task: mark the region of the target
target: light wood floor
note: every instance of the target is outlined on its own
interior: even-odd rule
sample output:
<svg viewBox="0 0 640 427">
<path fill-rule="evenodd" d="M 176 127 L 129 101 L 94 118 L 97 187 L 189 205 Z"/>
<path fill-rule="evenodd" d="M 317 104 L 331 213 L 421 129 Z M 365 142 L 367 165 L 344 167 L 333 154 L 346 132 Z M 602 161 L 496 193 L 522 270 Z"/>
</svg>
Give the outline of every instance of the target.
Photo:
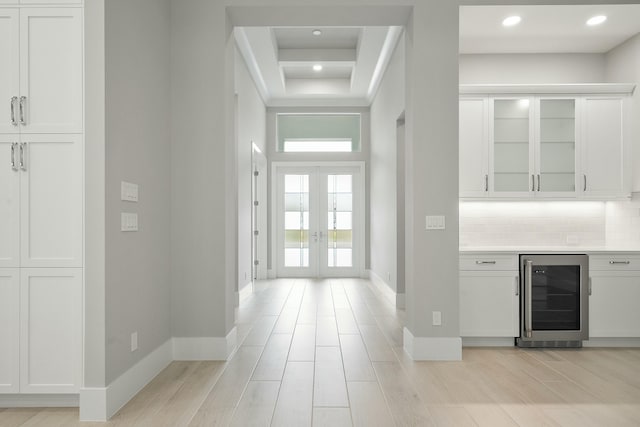
<svg viewBox="0 0 640 427">
<path fill-rule="evenodd" d="M 402 351 L 402 328 L 405 315 L 370 290 L 365 281 L 350 279 L 317 281 L 292 279 L 263 282 L 256 286 L 256 292 L 243 303 L 238 313 L 238 329 L 241 345 L 230 362 L 174 362 L 162 372 L 107 424 L 79 423 L 77 409 L 0 409 L 0 426 L 218 426 L 432 426 L 640 426 L 640 350 L 630 349 L 534 350 L 464 348 L 462 362 L 411 362 Z"/>
</svg>

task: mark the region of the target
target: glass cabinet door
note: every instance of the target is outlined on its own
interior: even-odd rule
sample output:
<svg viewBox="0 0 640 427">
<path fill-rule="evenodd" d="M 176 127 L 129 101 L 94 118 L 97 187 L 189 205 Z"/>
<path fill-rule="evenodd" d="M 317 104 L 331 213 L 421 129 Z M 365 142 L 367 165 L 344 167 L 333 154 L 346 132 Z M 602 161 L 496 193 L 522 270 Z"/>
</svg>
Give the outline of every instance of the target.
<svg viewBox="0 0 640 427">
<path fill-rule="evenodd" d="M 539 172 L 537 190 L 543 192 L 575 192 L 576 134 L 576 99 L 540 99 L 539 104 L 539 157 L 538 164 Z"/>
<path fill-rule="evenodd" d="M 531 190 L 530 173 L 530 115 L 531 108 L 529 97 L 519 99 L 493 99 L 493 129 L 492 136 L 493 158 L 493 191 L 498 193 L 503 192 L 527 192 Z"/>
</svg>

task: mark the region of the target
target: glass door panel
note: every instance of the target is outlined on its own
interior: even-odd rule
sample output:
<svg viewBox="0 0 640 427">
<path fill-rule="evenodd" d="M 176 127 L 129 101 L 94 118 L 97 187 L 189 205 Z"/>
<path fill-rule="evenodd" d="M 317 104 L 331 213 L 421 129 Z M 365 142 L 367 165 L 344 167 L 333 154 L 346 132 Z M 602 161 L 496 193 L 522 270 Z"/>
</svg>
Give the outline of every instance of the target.
<svg viewBox="0 0 640 427">
<path fill-rule="evenodd" d="M 579 265 L 564 266 L 560 265 L 534 265 L 532 277 L 532 327 L 536 331 L 571 330 L 580 330 L 580 292 L 581 274 Z"/>
<path fill-rule="evenodd" d="M 540 149 L 540 158 L 539 162 L 540 174 L 539 182 L 540 191 L 547 192 L 575 192 L 575 180 L 576 138 L 575 99 L 541 99 L 540 104 Z"/>
<path fill-rule="evenodd" d="M 290 175 L 286 174 L 284 180 L 284 267 L 309 267 L 310 214 L 309 183 L 309 175 Z"/>
<path fill-rule="evenodd" d="M 353 267 L 353 206 L 352 175 L 327 175 L 327 188 L 328 194 L 327 239 L 328 251 L 327 268 L 340 267 Z"/>
<path fill-rule="evenodd" d="M 530 187 L 530 101 L 527 97 L 520 99 L 495 99 L 493 106 L 494 113 L 493 134 L 493 173 L 494 181 L 493 190 L 497 192 L 528 192 Z"/>
</svg>

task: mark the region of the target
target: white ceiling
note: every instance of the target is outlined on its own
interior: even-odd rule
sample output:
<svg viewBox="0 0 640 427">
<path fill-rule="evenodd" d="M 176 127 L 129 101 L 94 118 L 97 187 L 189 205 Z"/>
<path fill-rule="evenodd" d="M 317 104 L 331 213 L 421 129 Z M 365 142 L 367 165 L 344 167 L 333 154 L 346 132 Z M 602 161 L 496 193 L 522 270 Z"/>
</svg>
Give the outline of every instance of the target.
<svg viewBox="0 0 640 427">
<path fill-rule="evenodd" d="M 640 5 L 635 4 L 627 5 L 575 5 L 531 6 L 465 6 L 460 8 L 460 53 L 605 53 L 634 35 L 640 32 Z M 502 27 L 502 19 L 512 15 L 522 16 L 521 24 L 513 27 Z M 586 20 L 595 15 L 605 15 L 609 18 L 602 25 L 591 27 L 586 25 Z"/>
<path fill-rule="evenodd" d="M 368 106 L 371 102 L 401 33 L 401 27 L 242 27 L 234 29 L 238 47 L 245 60 L 261 94 L 268 106 L 318 105 Z M 323 65 L 319 72 L 312 69 L 315 64 Z M 321 30 L 321 36 L 313 35 L 313 30 Z"/>
</svg>

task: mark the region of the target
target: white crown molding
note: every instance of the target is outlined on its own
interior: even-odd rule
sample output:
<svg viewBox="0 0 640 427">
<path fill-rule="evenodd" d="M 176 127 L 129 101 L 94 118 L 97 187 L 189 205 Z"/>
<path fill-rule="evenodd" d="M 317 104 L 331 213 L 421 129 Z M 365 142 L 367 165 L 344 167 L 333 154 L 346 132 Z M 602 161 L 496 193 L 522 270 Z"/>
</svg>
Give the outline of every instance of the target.
<svg viewBox="0 0 640 427">
<path fill-rule="evenodd" d="M 367 93 L 367 99 L 370 104 L 373 101 L 384 76 L 385 72 L 392 57 L 398 42 L 403 32 L 403 27 L 397 26 L 391 26 L 389 29 L 373 74 Z"/>
<path fill-rule="evenodd" d="M 236 27 L 234 30 L 236 45 L 241 54 L 258 91 L 265 105 L 269 100 L 270 96 L 268 88 L 260 70 L 257 60 L 254 54 L 247 36 L 243 28 Z"/>
<path fill-rule="evenodd" d="M 633 93 L 636 85 L 631 83 L 600 83 L 598 84 L 515 84 L 464 84 L 459 86 L 459 93 L 462 95 L 479 95 L 502 94 L 606 94 L 629 95 Z"/>
</svg>

